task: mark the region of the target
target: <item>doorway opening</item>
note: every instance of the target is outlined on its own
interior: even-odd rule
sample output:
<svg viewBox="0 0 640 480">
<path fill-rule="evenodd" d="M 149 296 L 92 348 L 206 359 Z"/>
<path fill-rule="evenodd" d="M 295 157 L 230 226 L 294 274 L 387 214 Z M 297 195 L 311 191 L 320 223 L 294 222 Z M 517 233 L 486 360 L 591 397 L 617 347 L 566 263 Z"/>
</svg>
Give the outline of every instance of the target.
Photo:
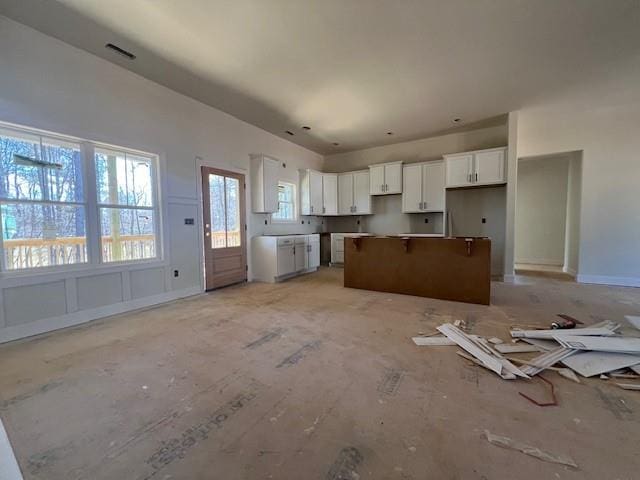
<svg viewBox="0 0 640 480">
<path fill-rule="evenodd" d="M 518 163 L 516 208 L 515 219 L 515 269 L 519 272 L 547 272 L 561 274 L 575 278 L 579 270 L 579 255 L 580 215 L 582 172 L 582 151 L 574 151 L 533 157 L 519 158 Z"/>
<path fill-rule="evenodd" d="M 203 166 L 201 170 L 202 176 L 202 188 L 204 237 L 205 289 L 210 290 L 245 281 L 247 280 L 247 250 L 246 241 L 245 178 L 243 174 Z"/>
</svg>

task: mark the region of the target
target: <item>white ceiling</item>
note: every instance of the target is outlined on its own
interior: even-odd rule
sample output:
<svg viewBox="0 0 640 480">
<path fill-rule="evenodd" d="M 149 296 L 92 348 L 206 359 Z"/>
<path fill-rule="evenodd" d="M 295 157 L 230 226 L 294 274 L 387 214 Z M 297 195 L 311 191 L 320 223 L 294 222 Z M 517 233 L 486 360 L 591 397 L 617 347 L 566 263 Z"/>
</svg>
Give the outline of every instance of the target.
<svg viewBox="0 0 640 480">
<path fill-rule="evenodd" d="M 0 0 L 0 13 L 113 62 L 168 87 L 220 109 L 275 134 L 323 154 L 334 153 L 429 136 L 453 128 L 452 118 L 460 117 L 463 125 L 482 121 L 534 103 L 576 85 L 640 54 L 640 0 L 161 0 Z M 138 55 L 136 60 L 129 61 L 104 48 L 109 41 Z"/>
</svg>

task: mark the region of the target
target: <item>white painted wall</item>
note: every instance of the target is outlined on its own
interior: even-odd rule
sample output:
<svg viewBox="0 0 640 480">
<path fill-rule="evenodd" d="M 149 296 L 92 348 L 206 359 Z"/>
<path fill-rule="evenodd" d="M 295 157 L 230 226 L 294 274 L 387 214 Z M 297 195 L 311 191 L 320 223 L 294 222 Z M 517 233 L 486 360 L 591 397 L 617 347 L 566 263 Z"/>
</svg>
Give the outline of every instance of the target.
<svg viewBox="0 0 640 480">
<path fill-rule="evenodd" d="M 575 276 L 579 273 L 580 234 L 582 183 L 582 152 L 573 152 L 569 157 L 567 208 L 566 225 L 565 246 L 564 271 Z"/>
<path fill-rule="evenodd" d="M 324 160 L 321 156 L 136 75 L 110 63 L 0 16 L 0 82 L 0 120 L 158 154 L 161 160 L 163 206 L 162 215 L 165 228 L 165 259 L 154 265 L 130 267 L 108 267 L 59 275 L 44 275 L 16 278 L 0 277 L 0 341 L 29 335 L 201 291 L 201 264 L 202 226 L 198 194 L 197 157 L 202 159 L 199 163 L 237 170 L 248 174 L 250 153 L 265 153 L 284 161 L 283 178 L 297 181 L 297 168 L 321 168 Z M 249 214 L 248 219 L 248 237 L 262 233 L 289 232 L 312 232 L 319 229 L 319 222 L 311 216 L 311 224 L 264 226 L 264 215 Z M 183 225 L 186 217 L 197 218 L 197 226 Z M 181 272 L 176 279 L 171 274 L 175 268 Z"/>
<path fill-rule="evenodd" d="M 524 159 L 519 160 L 517 173 L 518 191 L 516 202 L 515 229 L 516 227 L 515 263 L 532 264 L 563 267 L 565 257 L 565 237 L 566 229 L 569 164 L 569 158 L 565 156 L 551 157 Z"/>
<path fill-rule="evenodd" d="M 598 283 L 640 286 L 640 205 L 638 198 L 640 187 L 640 69 L 640 58 L 622 65 L 610 66 L 608 76 L 594 80 L 580 88 L 559 92 L 557 97 L 518 111 L 517 154 L 519 158 L 573 151 L 582 151 L 582 173 L 578 281 Z"/>
</svg>

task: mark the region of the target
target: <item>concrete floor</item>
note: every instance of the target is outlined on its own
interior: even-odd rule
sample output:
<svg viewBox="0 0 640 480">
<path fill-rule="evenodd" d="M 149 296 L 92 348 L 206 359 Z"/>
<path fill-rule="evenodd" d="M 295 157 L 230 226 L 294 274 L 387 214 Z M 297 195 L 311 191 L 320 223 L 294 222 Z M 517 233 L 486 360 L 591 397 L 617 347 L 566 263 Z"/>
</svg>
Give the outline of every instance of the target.
<svg viewBox="0 0 640 480">
<path fill-rule="evenodd" d="M 493 305 L 489 307 L 342 288 L 342 270 L 323 268 L 320 272 L 279 284 L 248 284 L 0 347 L 0 413 L 26 479 L 351 479 L 638 479 L 640 468 L 640 392 L 622 391 L 610 382 L 594 379 L 575 384 L 552 373 L 544 374 L 556 384 L 560 407 L 538 408 L 518 395 L 518 390 L 540 397 L 546 393 L 539 382 L 505 381 L 455 355 L 456 347 L 415 347 L 409 338 L 419 332 L 429 332 L 441 323 L 463 318 L 475 333 L 507 339 L 509 324 L 549 324 L 557 313 L 566 313 L 591 324 L 604 318 L 623 322 L 623 315 L 640 313 L 640 289 L 580 285 L 550 278 L 521 277 L 516 284 L 493 284 Z M 580 469 L 556 465 L 489 444 L 483 436 L 484 429 L 575 459 Z"/>
</svg>

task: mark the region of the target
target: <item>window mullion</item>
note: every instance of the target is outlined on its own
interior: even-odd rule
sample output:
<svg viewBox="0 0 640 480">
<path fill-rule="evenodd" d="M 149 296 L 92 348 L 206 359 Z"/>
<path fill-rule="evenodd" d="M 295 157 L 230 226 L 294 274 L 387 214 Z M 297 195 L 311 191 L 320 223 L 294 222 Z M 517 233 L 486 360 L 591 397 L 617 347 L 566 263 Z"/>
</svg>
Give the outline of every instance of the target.
<svg viewBox="0 0 640 480">
<path fill-rule="evenodd" d="M 100 217 L 97 202 L 97 185 L 95 164 L 94 157 L 94 146 L 88 142 L 84 142 L 81 151 L 85 175 L 84 176 L 85 186 L 84 191 L 85 199 L 85 206 L 87 246 L 88 263 L 95 265 L 101 263 Z"/>
</svg>

